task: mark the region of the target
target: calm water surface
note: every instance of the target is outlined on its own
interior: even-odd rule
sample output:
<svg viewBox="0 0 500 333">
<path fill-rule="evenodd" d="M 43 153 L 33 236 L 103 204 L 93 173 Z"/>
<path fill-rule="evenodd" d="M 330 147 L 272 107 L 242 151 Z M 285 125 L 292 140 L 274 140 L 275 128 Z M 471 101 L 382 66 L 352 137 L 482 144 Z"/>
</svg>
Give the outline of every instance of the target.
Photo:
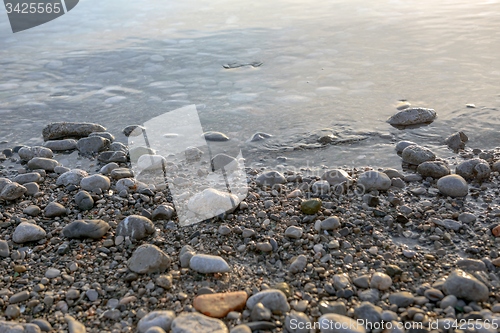
<svg viewBox="0 0 500 333">
<path fill-rule="evenodd" d="M 405 138 L 427 146 L 443 157 L 452 155 L 442 144 L 443 138 L 461 129 L 469 136 L 471 147 L 490 148 L 500 146 L 500 1 L 437 1 L 432 0 L 404 1 L 282 1 L 199 0 L 170 2 L 156 0 L 145 1 L 87 0 L 79 3 L 71 12 L 47 24 L 16 34 L 11 32 L 4 9 L 0 13 L 0 149 L 18 144 L 41 144 L 41 129 L 50 121 L 87 121 L 100 123 L 117 135 L 125 125 L 140 123 L 186 105 L 196 104 L 204 130 L 214 130 L 226 133 L 231 139 L 222 149 L 240 148 L 249 162 L 270 166 L 279 163 L 276 157 L 286 157 L 288 166 L 356 166 L 363 165 L 400 167 L 400 160 L 394 152 L 394 143 Z M 415 106 L 435 108 L 439 118 L 431 125 L 414 129 L 398 130 L 387 124 L 386 119 L 396 112 L 395 106 L 402 98 Z M 369 138 L 359 143 L 330 146 L 323 149 L 283 151 L 312 132 L 329 127 L 341 136 L 363 135 Z M 257 130 L 274 135 L 270 140 L 257 143 L 246 142 Z M 240 63 L 263 62 L 260 67 L 247 66 L 226 70 L 222 65 L 234 62 Z M 165 134 L 176 130 L 165 124 Z M 465 108 L 468 103 L 476 104 L 476 108 Z M 125 137 L 119 133 L 118 140 L 125 141 Z"/>
</svg>

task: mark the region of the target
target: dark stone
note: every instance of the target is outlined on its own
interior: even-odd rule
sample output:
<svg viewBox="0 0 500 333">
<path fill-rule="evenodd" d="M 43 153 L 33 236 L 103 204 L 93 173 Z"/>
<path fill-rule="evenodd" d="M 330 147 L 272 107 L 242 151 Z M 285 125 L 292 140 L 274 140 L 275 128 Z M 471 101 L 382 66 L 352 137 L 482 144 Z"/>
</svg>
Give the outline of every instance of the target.
<svg viewBox="0 0 500 333">
<path fill-rule="evenodd" d="M 102 220 L 77 220 L 64 227 L 63 231 L 63 235 L 68 238 L 85 238 L 98 239 L 104 236 L 110 228 L 109 224 Z"/>
</svg>

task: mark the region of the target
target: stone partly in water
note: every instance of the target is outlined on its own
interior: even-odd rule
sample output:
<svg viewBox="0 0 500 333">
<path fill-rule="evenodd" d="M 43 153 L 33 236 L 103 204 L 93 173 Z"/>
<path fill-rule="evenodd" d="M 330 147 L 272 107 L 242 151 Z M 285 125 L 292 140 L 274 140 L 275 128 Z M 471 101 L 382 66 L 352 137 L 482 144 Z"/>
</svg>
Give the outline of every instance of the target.
<svg viewBox="0 0 500 333">
<path fill-rule="evenodd" d="M 314 198 L 315 199 L 311 199 L 302 201 L 301 206 L 301 211 L 305 214 L 311 215 L 317 213 L 321 208 L 322 202 L 320 199 Z"/>
<path fill-rule="evenodd" d="M 390 188 L 391 184 L 391 180 L 385 173 L 377 171 L 368 171 L 361 174 L 358 179 L 357 184 L 363 188 L 367 192 L 373 190 L 386 190 Z"/>
<path fill-rule="evenodd" d="M 203 133 L 204 138 L 208 141 L 220 141 L 220 142 L 229 140 L 229 137 L 221 132 L 210 131 L 208 132 Z"/>
<path fill-rule="evenodd" d="M 402 151 L 407 147 L 413 145 L 417 145 L 415 142 L 403 140 L 404 141 L 399 141 L 396 145 L 395 149 L 397 153 L 398 154 L 402 154 Z"/>
<path fill-rule="evenodd" d="M 419 164 L 416 171 L 424 177 L 431 177 L 437 179 L 450 174 L 450 170 L 448 166 L 445 162 L 441 161 L 429 161 Z"/>
<path fill-rule="evenodd" d="M 489 292 L 488 287 L 485 285 L 472 275 L 461 270 L 455 270 L 450 274 L 446 280 L 443 285 L 443 290 L 446 294 L 455 296 L 462 299 L 470 301 L 488 301 Z"/>
<path fill-rule="evenodd" d="M 483 180 L 489 178 L 491 171 L 490 167 L 487 161 L 477 158 L 476 159 L 472 159 L 464 161 L 457 165 L 456 169 L 456 173 L 466 179 L 470 179 Z"/>
<path fill-rule="evenodd" d="M 433 161 L 436 157 L 434 153 L 428 149 L 417 145 L 411 145 L 407 147 L 402 151 L 402 156 L 403 162 L 414 165 L 418 165 L 424 162 L 429 161 Z"/>
<path fill-rule="evenodd" d="M 227 327 L 224 322 L 218 319 L 211 318 L 202 314 L 194 312 L 188 313 L 184 312 L 174 319 L 171 326 L 171 333 L 194 333 L 198 332 L 217 333 L 228 333 L 229 331 Z"/>
<path fill-rule="evenodd" d="M 22 243 L 41 240 L 41 239 L 45 238 L 46 234 L 45 230 L 38 225 L 27 222 L 21 222 L 16 228 L 12 236 L 12 240 L 16 243 Z"/>
<path fill-rule="evenodd" d="M 56 122 L 48 125 L 43 129 L 42 133 L 44 141 L 63 138 L 74 137 L 78 138 L 87 136 L 93 132 L 105 132 L 107 129 L 100 125 L 92 123 L 64 122 Z"/>
<path fill-rule="evenodd" d="M 200 312 L 210 317 L 217 318 L 222 318 L 226 316 L 229 312 L 234 311 L 239 311 L 244 309 L 248 295 L 245 291 L 237 291 L 235 292 L 219 293 L 200 295 L 195 298 L 193 302 L 193 307 Z"/>
<path fill-rule="evenodd" d="M 265 186 L 272 187 L 275 185 L 280 184 L 284 184 L 286 183 L 286 179 L 280 172 L 276 171 L 266 171 L 258 176 L 255 181 L 257 185 L 261 186 Z"/>
<path fill-rule="evenodd" d="M 393 126 L 406 126 L 422 124 L 431 123 L 436 118 L 437 114 L 433 109 L 421 108 L 409 108 L 399 112 L 392 116 L 386 121 Z"/>
<path fill-rule="evenodd" d="M 439 191 L 445 195 L 452 197 L 462 197 L 468 195 L 468 185 L 464 178 L 458 175 L 449 175 L 443 177 L 438 180 L 437 185 Z"/>
<path fill-rule="evenodd" d="M 468 137 L 464 133 L 460 131 L 455 133 L 450 136 L 445 140 L 445 144 L 447 144 L 449 148 L 456 152 L 459 152 L 457 151 L 465 148 L 466 141 L 467 142 L 468 141 Z"/>
<path fill-rule="evenodd" d="M 189 263 L 189 267 L 193 270 L 197 272 L 205 274 L 216 273 L 223 273 L 228 272 L 231 270 L 229 266 L 226 261 L 222 258 L 218 256 L 209 255 L 203 254 L 196 254 L 191 257 Z"/>
<path fill-rule="evenodd" d="M 122 130 L 122 133 L 127 137 L 131 136 L 134 137 L 142 134 L 145 129 L 143 126 L 137 125 L 129 125 Z"/>
<path fill-rule="evenodd" d="M 146 274 L 158 272 L 162 273 L 170 266 L 171 262 L 170 258 L 160 249 L 156 246 L 151 244 L 143 244 L 135 250 L 131 257 L 128 261 L 128 266 L 130 270 L 136 273 L 142 274 Z"/>
<path fill-rule="evenodd" d="M 98 239 L 104 236 L 110 228 L 109 224 L 102 220 L 77 220 L 72 222 L 63 228 L 63 235 L 68 238 L 85 238 Z"/>
</svg>

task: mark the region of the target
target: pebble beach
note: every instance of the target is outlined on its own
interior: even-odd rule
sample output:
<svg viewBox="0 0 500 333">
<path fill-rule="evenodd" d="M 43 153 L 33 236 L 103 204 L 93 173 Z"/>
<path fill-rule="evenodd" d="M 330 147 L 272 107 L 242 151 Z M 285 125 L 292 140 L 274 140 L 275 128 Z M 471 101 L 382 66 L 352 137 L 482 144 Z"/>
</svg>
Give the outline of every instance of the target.
<svg viewBox="0 0 500 333">
<path fill-rule="evenodd" d="M 445 143 L 456 153 L 452 158 L 442 159 L 420 143 L 405 141 L 395 143 L 394 155 L 400 155 L 402 164 L 383 169 L 361 166 L 353 168 L 327 168 L 312 176 L 306 170 L 245 168 L 248 193 L 236 208 L 197 224 L 180 226 L 169 188 L 141 183 L 134 178 L 128 149 L 101 125 L 88 123 L 52 123 L 43 129 L 44 146 L 18 146 L 5 149 L 0 155 L 0 332 L 34 332 L 247 333 L 251 332 L 326 333 L 418 333 L 422 332 L 493 333 L 500 327 L 500 196 L 500 148 L 485 150 L 469 147 L 466 134 L 459 132 L 449 137 Z M 434 118 L 436 114 L 426 109 L 408 109 L 414 119 L 422 116 Z M 129 134 L 133 126 L 125 129 L 124 134 Z"/>
</svg>

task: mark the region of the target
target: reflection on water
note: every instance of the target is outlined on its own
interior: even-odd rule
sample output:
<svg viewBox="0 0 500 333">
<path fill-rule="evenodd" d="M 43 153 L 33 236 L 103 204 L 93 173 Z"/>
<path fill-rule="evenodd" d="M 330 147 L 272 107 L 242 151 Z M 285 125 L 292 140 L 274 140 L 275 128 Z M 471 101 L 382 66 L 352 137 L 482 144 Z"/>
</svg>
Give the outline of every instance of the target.
<svg viewBox="0 0 500 333">
<path fill-rule="evenodd" d="M 41 128 L 50 121 L 89 121 L 101 123 L 116 134 L 126 125 L 146 122 L 151 118 L 186 105 L 196 104 L 204 130 L 220 131 L 229 135 L 234 146 L 241 147 L 247 159 L 267 165 L 277 163 L 276 158 L 285 156 L 290 165 L 359 165 L 398 166 L 399 160 L 393 150 L 393 143 L 401 138 L 430 146 L 441 156 L 452 154 L 442 144 L 443 138 L 461 129 L 470 137 L 469 146 L 484 148 L 499 146 L 500 68 L 500 3 L 493 1 L 372 1 L 325 1 L 312 3 L 289 0 L 263 2 L 194 0 L 189 2 L 173 3 L 156 0 L 144 2 L 97 1 L 87 0 L 59 19 L 27 31 L 12 35 L 6 16 L 0 22 L 0 117 L 2 121 L 0 147 L 41 143 Z M 273 145 L 287 146 L 293 138 L 303 142 L 308 133 L 329 127 L 340 135 L 369 135 L 368 140 L 330 146 L 321 149 L 269 152 L 264 142 L 249 144 L 248 139 L 257 131 L 273 134 Z M 438 113 L 438 119 L 429 126 L 408 130 L 397 130 L 384 121 L 396 111 L 395 106 L 400 99 L 405 99 L 415 106 L 434 108 Z M 478 108 L 465 108 L 471 102 Z M 175 128 L 166 128 L 165 132 L 175 132 Z M 240 67 L 227 64 L 247 64 Z"/>
</svg>

